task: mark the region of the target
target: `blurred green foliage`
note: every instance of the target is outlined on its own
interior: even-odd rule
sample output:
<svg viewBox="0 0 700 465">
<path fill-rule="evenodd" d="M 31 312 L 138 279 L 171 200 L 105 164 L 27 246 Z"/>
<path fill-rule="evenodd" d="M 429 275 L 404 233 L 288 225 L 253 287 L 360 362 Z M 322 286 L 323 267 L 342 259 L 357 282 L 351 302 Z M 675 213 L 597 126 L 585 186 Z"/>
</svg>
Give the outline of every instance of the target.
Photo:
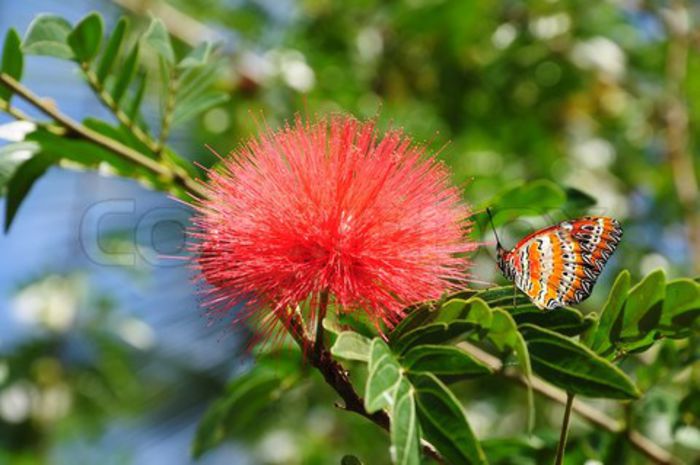
<svg viewBox="0 0 700 465">
<path fill-rule="evenodd" d="M 637 393 L 626 383 L 630 373 L 644 397 L 625 408 L 604 404 L 612 416 L 620 417 L 690 464 L 700 456 L 700 346 L 695 309 L 679 300 L 655 316 L 654 301 L 636 299 L 630 285 L 641 280 L 670 299 L 678 289 L 693 286 L 689 279 L 672 279 L 700 272 L 700 206 L 697 194 L 700 99 L 699 6 L 693 2 L 652 0 L 644 2 L 404 0 L 263 2 L 252 0 L 174 0 L 168 3 L 208 27 L 219 48 L 193 47 L 187 23 L 151 21 L 138 15 L 107 32 L 99 55 L 94 37 L 102 37 L 103 23 L 92 15 L 75 28 L 59 21 L 24 38 L 24 53 L 58 55 L 90 66 L 96 77 L 91 86 L 127 109 L 120 127 L 86 119 L 84 125 L 154 159 L 161 153 L 172 171 L 192 169 L 167 143 L 171 123 L 179 136 L 177 152 L 208 167 L 217 159 L 201 147 L 206 143 L 224 154 L 257 132 L 261 123 L 277 126 L 293 116 L 340 111 L 378 120 L 380 127 L 400 127 L 441 154 L 476 212 L 474 238 L 491 240 L 481 208 L 494 205 L 509 243 L 540 226 L 586 212 L 609 214 L 623 221 L 626 236 L 592 298 L 578 309 L 563 309 L 549 319 L 527 307 L 458 322 L 456 332 L 482 335 L 477 328 L 501 320 L 487 338 L 509 363 L 521 360 L 528 347 L 515 326 L 532 324 L 540 346 L 563 344 L 561 335 L 582 337 L 567 348 L 573 353 L 598 352 L 594 368 L 614 377 L 624 398 Z M 225 384 L 208 372 L 192 372 L 149 351 L 133 347 L 110 331 L 110 298 L 82 293 L 74 277 L 52 276 L 29 285 L 17 294 L 76 292 L 73 311 L 85 316 L 74 321 L 33 319 L 40 335 L 2 354 L 0 396 L 25 407 L 22 418 L 4 410 L 0 430 L 0 463 L 49 463 L 53 444 L 72 435 L 99 435 L 104 425 L 120 417 L 143 416 L 156 405 L 167 415 L 178 409 L 173 392 L 186 387 L 210 404 L 192 448 L 196 457 L 232 439 L 259 465 L 352 463 L 389 464 L 389 438 L 366 420 L 333 407 L 334 395 L 291 348 L 263 355 L 256 366 Z M 561 412 L 535 398 L 536 422 L 531 436 L 527 436 L 527 394 L 486 376 L 450 384 L 491 464 L 538 464 L 552 460 Z M 647 464 L 618 435 L 574 423 L 566 463 Z M 18 37 L 12 32 L 5 43 L 1 70 L 18 79 L 22 74 Z M 75 149 L 80 143 L 66 139 L 60 158 L 93 168 L 108 155 Z M 162 178 L 114 160 L 113 169 L 159 189 L 182 194 Z M 489 282 L 500 279 L 487 249 L 475 257 L 474 277 Z M 625 268 L 611 295 L 633 302 L 622 320 L 614 300 L 604 304 L 613 277 Z M 142 108 L 166 108 L 170 94 L 181 109 L 147 122 Z M 55 148 L 58 137 L 46 127 L 30 136 L 34 142 Z M 357 359 L 346 364 L 360 386 L 372 373 Z M 78 334 L 90 359 L 72 358 L 69 344 Z M 151 357 L 171 370 L 167 377 L 141 369 Z M 544 377 L 543 360 L 556 351 L 540 350 L 532 370 Z M 3 187 L 19 161 L 8 159 L 1 166 Z M 165 137 L 139 137 L 138 127 L 148 136 L 154 124 Z M 138 37 L 156 54 L 140 57 Z M 65 41 L 65 47 L 47 47 L 47 36 Z M 658 273 L 647 276 L 656 267 L 665 268 L 668 279 Z M 609 364 L 617 356 L 625 375 Z M 40 168 L 24 189 L 56 158 Z M 598 319 L 584 316 L 592 309 L 601 315 Z M 560 385 L 575 387 L 578 383 L 559 379 Z M 0 98 L 10 102 L 10 94 L 0 89 Z M 54 398 L 59 411 L 44 406 Z M 166 28 L 176 38 L 171 45 Z"/>
</svg>

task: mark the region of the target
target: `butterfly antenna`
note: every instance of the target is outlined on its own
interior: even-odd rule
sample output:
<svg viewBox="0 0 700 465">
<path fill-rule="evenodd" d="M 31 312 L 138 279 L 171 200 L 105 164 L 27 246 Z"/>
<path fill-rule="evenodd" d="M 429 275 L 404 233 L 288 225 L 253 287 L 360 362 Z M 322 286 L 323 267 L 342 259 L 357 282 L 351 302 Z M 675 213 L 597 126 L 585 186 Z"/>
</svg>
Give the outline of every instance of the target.
<svg viewBox="0 0 700 465">
<path fill-rule="evenodd" d="M 489 217 L 490 222 L 496 239 L 497 244 L 497 248 L 502 249 L 502 246 L 495 227 L 492 214 L 490 208 L 486 208 L 486 211 Z"/>
</svg>

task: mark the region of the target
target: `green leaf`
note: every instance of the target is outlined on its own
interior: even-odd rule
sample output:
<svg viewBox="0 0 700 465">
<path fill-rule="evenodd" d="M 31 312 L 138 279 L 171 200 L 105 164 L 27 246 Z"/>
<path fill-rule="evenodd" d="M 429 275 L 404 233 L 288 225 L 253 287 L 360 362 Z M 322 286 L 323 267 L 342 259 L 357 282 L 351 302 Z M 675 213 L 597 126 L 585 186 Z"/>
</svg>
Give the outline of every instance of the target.
<svg viewBox="0 0 700 465">
<path fill-rule="evenodd" d="M 394 401 L 394 394 L 401 380 L 401 370 L 399 365 L 387 345 L 379 338 L 374 338 L 371 343 L 370 356 L 368 368 L 369 373 L 366 384 L 364 401 L 366 410 L 371 413 L 375 412 L 382 409 L 391 407 Z"/>
<path fill-rule="evenodd" d="M 335 356 L 349 360 L 354 360 L 368 362 L 370 354 L 370 347 L 371 341 L 367 338 L 357 333 L 350 331 L 345 331 L 340 333 L 331 349 L 331 353 Z"/>
<path fill-rule="evenodd" d="M 22 46 L 24 52 L 28 54 L 48 56 L 65 59 L 73 59 L 74 55 L 66 40 L 72 29 L 70 23 L 65 19 L 55 15 L 47 14 L 39 14 L 30 24 Z"/>
<path fill-rule="evenodd" d="M 225 394 L 208 408 L 199 424 L 191 448 L 193 458 L 199 458 L 206 452 L 214 448 L 230 436 L 244 429 L 256 421 L 259 413 L 280 397 L 280 388 L 281 378 L 272 371 L 257 368 L 239 377 L 229 385 Z"/>
<path fill-rule="evenodd" d="M 584 192 L 575 188 L 569 187 L 565 189 L 566 201 L 563 209 L 568 213 L 574 216 L 597 204 L 597 202 L 595 198 Z"/>
<path fill-rule="evenodd" d="M 12 177 L 7 185 L 7 195 L 5 211 L 5 217 L 4 232 L 8 232 L 14 218 L 22 203 L 34 184 L 57 160 L 55 157 L 49 154 L 42 152 L 25 161 L 17 167 Z"/>
<path fill-rule="evenodd" d="M 97 55 L 101 45 L 104 26 L 101 16 L 97 13 L 93 12 L 82 19 L 70 33 L 66 39 L 76 58 L 79 62 L 88 63 Z"/>
<path fill-rule="evenodd" d="M 223 92 L 216 91 L 212 91 L 200 95 L 191 100 L 179 102 L 173 116 L 172 124 L 175 125 L 181 124 L 216 106 L 226 103 L 229 99 L 229 95 Z"/>
<path fill-rule="evenodd" d="M 665 274 L 662 269 L 658 269 L 649 274 L 639 283 L 630 290 L 627 300 L 623 308 L 622 315 L 622 326 L 620 336 L 623 338 L 643 336 L 656 327 L 661 317 L 662 303 L 665 296 Z"/>
<path fill-rule="evenodd" d="M 494 224 L 498 226 L 519 217 L 526 216 L 538 216 L 563 206 L 566 200 L 566 195 L 563 189 L 551 181 L 542 179 L 520 185 L 510 189 L 491 200 L 487 204 L 492 209 Z M 474 216 L 481 231 L 486 231 L 489 226 L 488 215 L 484 212 Z"/>
<path fill-rule="evenodd" d="M 586 347 L 555 332 L 527 324 L 520 327 L 528 346 L 533 369 L 539 376 L 553 384 L 569 392 L 585 396 L 618 399 L 636 399 L 641 395 L 632 381 L 621 370 Z"/>
<path fill-rule="evenodd" d="M 435 321 L 441 321 L 448 322 L 459 319 L 468 322 L 473 323 L 484 329 L 488 329 L 492 321 L 492 314 L 491 309 L 486 302 L 478 298 L 474 297 L 467 300 L 459 298 L 449 300 L 441 305 L 436 315 Z"/>
<path fill-rule="evenodd" d="M 452 392 L 438 379 L 433 374 L 421 374 L 414 376 L 410 376 L 416 391 L 416 403 L 421 429 L 425 437 L 450 463 L 463 465 L 470 464 L 487 464 L 484 453 L 470 426 L 462 408 Z"/>
<path fill-rule="evenodd" d="M 442 343 L 446 343 L 479 329 L 479 327 L 472 322 L 464 320 L 456 320 L 449 322 L 438 322 L 419 327 L 405 334 L 396 341 L 392 346 L 399 352 L 403 352 L 417 345 Z"/>
<path fill-rule="evenodd" d="M 413 389 L 407 380 L 402 379 L 400 387 L 396 390 L 396 398 L 391 413 L 391 430 L 390 435 L 394 454 L 394 463 L 397 465 L 420 465 L 420 431 L 418 425 Z"/>
<path fill-rule="evenodd" d="M 170 65 L 174 64 L 175 60 L 175 56 L 169 34 L 162 20 L 155 18 L 151 22 L 148 29 L 143 37 L 144 42 L 149 46 Z"/>
<path fill-rule="evenodd" d="M 671 337 L 684 337 L 690 334 L 694 330 L 693 325 L 696 320 L 700 317 L 700 285 L 696 282 L 690 279 L 678 279 L 669 282 L 666 287 L 665 298 L 663 302 L 662 314 L 659 326 L 662 330 L 662 334 Z"/>
<path fill-rule="evenodd" d="M 530 305 L 531 303 L 530 299 L 518 289 L 511 285 L 507 286 L 503 286 L 490 288 L 476 293 L 474 297 L 484 300 L 489 306 L 494 307 L 512 308 L 518 306 Z"/>
<path fill-rule="evenodd" d="M 600 316 L 597 329 L 595 333 L 592 337 L 592 341 L 589 345 L 592 350 L 600 354 L 608 350 L 612 345 L 612 340 L 616 338 L 614 334 L 619 334 L 619 329 L 615 328 L 617 322 L 628 295 L 631 278 L 629 271 L 625 270 L 619 274 L 614 283 Z"/>
<path fill-rule="evenodd" d="M 210 42 L 203 42 L 195 48 L 191 50 L 189 54 L 176 65 L 180 69 L 186 69 L 205 65 L 209 58 L 213 47 Z"/>
<path fill-rule="evenodd" d="M 407 333 L 433 320 L 436 316 L 435 310 L 431 310 L 431 306 L 427 304 L 416 306 L 408 310 L 406 315 L 397 326 L 393 329 L 389 335 L 389 339 L 391 342 L 395 342 Z"/>
<path fill-rule="evenodd" d="M 117 103 L 119 103 L 124 95 L 135 74 L 138 65 L 139 49 L 139 44 L 136 43 L 124 63 L 118 76 L 111 93 L 113 100 Z"/>
<path fill-rule="evenodd" d="M 129 24 L 128 18 L 122 16 L 117 23 L 108 41 L 99 63 L 97 70 L 97 78 L 100 83 L 104 83 L 104 82 L 117 59 Z"/>
<path fill-rule="evenodd" d="M 460 377 L 458 378 L 479 376 L 491 374 L 492 370 L 480 361 L 474 358 L 468 353 L 454 346 L 434 345 L 421 345 L 410 350 L 403 356 L 402 365 L 407 368 L 410 373 L 431 372 L 437 376 Z"/>
<path fill-rule="evenodd" d="M 131 121 L 139 121 L 139 112 L 145 93 L 147 82 L 147 71 L 143 71 L 138 73 L 137 80 L 136 91 L 133 98 L 132 98 L 126 111 L 127 115 Z"/>
<path fill-rule="evenodd" d="M 6 35 L 3 47 L 2 58 L 0 65 L 0 72 L 8 75 L 20 82 L 23 70 L 23 54 L 21 48 L 21 38 L 15 29 L 10 28 Z M 0 100 L 10 101 L 12 94 L 12 90 L 0 84 Z"/>
<path fill-rule="evenodd" d="M 38 143 L 32 142 L 18 142 L 5 145 L 0 147 L 0 194 L 4 195 L 5 188 L 19 166 L 30 158 L 41 149 Z"/>
<path fill-rule="evenodd" d="M 591 325 L 592 321 L 584 318 L 580 311 L 571 307 L 563 307 L 549 312 L 543 311 L 532 305 L 515 306 L 509 309 L 510 313 L 517 324 L 520 325 L 529 323 L 555 331 L 568 336 L 572 336 L 580 334 L 584 331 Z"/>
</svg>

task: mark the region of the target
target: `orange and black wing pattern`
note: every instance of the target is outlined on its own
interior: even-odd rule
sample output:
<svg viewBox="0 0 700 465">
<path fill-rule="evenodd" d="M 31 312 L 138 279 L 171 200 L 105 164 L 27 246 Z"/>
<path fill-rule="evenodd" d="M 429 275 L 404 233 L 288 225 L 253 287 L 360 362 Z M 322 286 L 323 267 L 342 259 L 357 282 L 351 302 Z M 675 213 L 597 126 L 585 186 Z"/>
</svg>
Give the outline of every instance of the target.
<svg viewBox="0 0 700 465">
<path fill-rule="evenodd" d="M 598 277 L 622 237 L 622 228 L 617 220 L 607 217 L 590 216 L 563 222 L 557 225 L 537 231 L 523 239 L 510 251 L 504 253 L 503 260 L 504 272 L 520 290 L 527 294 L 535 305 L 541 309 L 551 309 L 580 302 L 589 296 Z"/>
</svg>

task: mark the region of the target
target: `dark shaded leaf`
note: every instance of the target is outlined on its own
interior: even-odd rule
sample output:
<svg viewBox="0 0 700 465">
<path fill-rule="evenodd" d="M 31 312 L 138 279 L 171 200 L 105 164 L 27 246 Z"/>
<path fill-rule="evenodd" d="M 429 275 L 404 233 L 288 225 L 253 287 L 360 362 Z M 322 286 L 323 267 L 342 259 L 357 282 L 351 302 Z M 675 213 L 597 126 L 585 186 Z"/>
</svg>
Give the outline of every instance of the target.
<svg viewBox="0 0 700 465">
<path fill-rule="evenodd" d="M 478 464 L 487 464 L 486 459 L 483 451 L 469 424 L 462 408 L 458 401 L 452 393 L 441 381 L 431 374 L 422 374 L 410 377 L 416 390 L 416 402 L 421 429 L 425 437 L 450 463 L 455 465 Z"/>
<path fill-rule="evenodd" d="M 351 455 L 346 455 L 342 457 L 341 461 L 341 465 L 363 465 L 361 461 L 356 457 Z"/>
<path fill-rule="evenodd" d="M 42 152 L 28 159 L 18 166 L 7 185 L 7 195 L 5 211 L 5 218 L 4 231 L 7 233 L 22 203 L 34 184 L 57 160 L 55 156 Z"/>
<path fill-rule="evenodd" d="M 5 189 L 7 184 L 10 180 L 19 166 L 30 158 L 41 149 L 38 143 L 32 142 L 18 142 L 5 145 L 0 147 L 0 195 L 4 195 Z"/>
<path fill-rule="evenodd" d="M 392 346 L 399 352 L 403 352 L 418 345 L 442 343 L 446 343 L 463 336 L 480 328 L 473 323 L 465 320 L 457 320 L 449 322 L 438 322 L 419 327 L 405 334 L 396 341 Z"/>
<path fill-rule="evenodd" d="M 570 187 L 565 188 L 566 201 L 563 208 L 570 216 L 576 216 L 587 209 L 596 205 L 597 203 L 596 199 L 583 191 Z"/>
<path fill-rule="evenodd" d="M 0 72 L 8 75 L 20 82 L 23 70 L 23 54 L 21 48 L 21 38 L 15 29 L 10 28 L 5 37 L 2 54 L 2 60 L 0 64 Z M 10 102 L 12 91 L 8 88 L 0 84 L 0 99 Z"/>
<path fill-rule="evenodd" d="M 609 349 L 612 345 L 614 326 L 626 301 L 630 286 L 631 278 L 630 274 L 626 269 L 619 274 L 614 283 L 601 313 L 596 331 L 592 336 L 589 345 L 594 352 L 602 353 Z"/>
<path fill-rule="evenodd" d="M 49 14 L 39 14 L 30 24 L 22 46 L 23 51 L 28 54 L 50 56 L 65 59 L 72 59 L 74 55 L 66 40 L 72 29 L 70 23 L 65 19 L 55 15 Z"/>
<path fill-rule="evenodd" d="M 67 41 L 73 52 L 76 59 L 80 62 L 89 63 L 97 54 L 101 45 L 104 26 L 103 21 L 100 15 L 96 13 L 91 13 L 81 20 L 76 26 L 74 30 L 68 34 Z"/>
<path fill-rule="evenodd" d="M 99 82 L 104 83 L 104 82 L 117 59 L 128 27 L 128 18 L 122 16 L 117 23 L 108 41 L 99 63 L 96 74 Z"/>
<path fill-rule="evenodd" d="M 633 399 L 638 398 L 640 394 L 632 381 L 619 369 L 586 347 L 555 332 L 532 325 L 522 325 L 521 330 L 528 346 L 533 369 L 539 376 L 566 391 L 585 396 L 618 399 Z"/>
<path fill-rule="evenodd" d="M 585 319 L 579 311 L 571 307 L 564 307 L 551 311 L 544 311 L 539 309 L 533 305 L 526 305 L 509 308 L 509 312 L 518 325 L 529 323 L 555 331 L 568 336 L 572 336 L 580 334 L 590 326 L 591 320 Z"/>
<path fill-rule="evenodd" d="M 225 394 L 208 408 L 198 426 L 191 448 L 192 457 L 198 458 L 221 443 L 231 435 L 245 428 L 255 421 L 261 411 L 269 407 L 270 403 L 278 399 L 281 380 L 279 376 L 272 371 L 261 369 L 253 369 L 252 371 L 239 377 L 230 384 Z"/>
<path fill-rule="evenodd" d="M 412 373 L 431 372 L 437 376 L 446 376 L 460 378 L 487 375 L 492 373 L 490 368 L 478 360 L 474 358 L 468 353 L 454 346 L 436 345 L 422 345 L 413 348 L 404 355 L 402 361 L 402 365 Z"/>
</svg>

